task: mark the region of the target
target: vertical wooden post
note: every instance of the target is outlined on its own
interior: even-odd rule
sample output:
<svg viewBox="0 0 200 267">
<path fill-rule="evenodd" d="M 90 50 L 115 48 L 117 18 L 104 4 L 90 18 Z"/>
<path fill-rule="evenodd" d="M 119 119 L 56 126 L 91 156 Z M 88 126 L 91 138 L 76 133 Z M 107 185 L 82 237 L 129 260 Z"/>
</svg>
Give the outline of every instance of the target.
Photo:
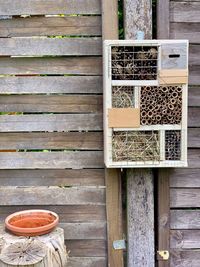
<svg viewBox="0 0 200 267">
<path fill-rule="evenodd" d="M 115 250 L 113 247 L 113 241 L 122 239 L 122 218 L 121 195 L 121 173 L 119 169 L 105 169 L 106 189 L 106 196 L 107 218 L 108 244 L 108 267 L 123 267 L 123 250 Z M 102 10 L 103 40 L 107 40 L 118 39 L 118 0 L 102 0 Z"/>
<path fill-rule="evenodd" d="M 166 169 L 160 169 L 158 173 L 158 251 L 168 251 L 169 253 L 170 247 L 170 228 L 169 224 L 170 224 L 169 220 L 170 206 L 170 192 L 169 175 L 169 171 Z M 163 260 L 157 253 L 157 258 L 159 263 L 158 267 L 166 267 L 170 266 L 169 264 L 169 260 Z"/>
<path fill-rule="evenodd" d="M 131 169 L 127 171 L 127 206 L 128 246 L 128 267 L 145 267 L 149 266 L 154 267 L 155 263 L 154 233 L 154 199 L 153 174 L 150 169 Z M 141 32 L 145 39 L 152 39 L 152 4 L 151 0 L 124 0 L 124 13 L 125 35 L 125 39 L 136 39 Z"/>
<path fill-rule="evenodd" d="M 162 170 L 159 170 L 158 175 L 158 251 L 166 250 L 170 252 L 170 175 L 170 171 L 166 169 Z M 157 39 L 169 39 L 170 35 L 169 11 L 169 0 L 157 0 Z M 165 261 L 157 254 L 158 264 L 159 267 L 166 267 L 170 266 L 170 259 Z"/>
</svg>

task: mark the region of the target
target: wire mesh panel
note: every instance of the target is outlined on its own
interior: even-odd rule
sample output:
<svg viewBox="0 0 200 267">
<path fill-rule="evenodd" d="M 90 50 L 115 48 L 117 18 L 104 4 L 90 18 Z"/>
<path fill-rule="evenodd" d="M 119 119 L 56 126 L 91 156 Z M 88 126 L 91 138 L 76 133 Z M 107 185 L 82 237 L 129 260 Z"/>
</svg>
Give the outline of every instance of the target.
<svg viewBox="0 0 200 267">
<path fill-rule="evenodd" d="M 180 160 L 181 158 L 181 131 L 176 131 L 170 130 L 172 131 L 166 131 L 165 136 L 165 159 L 168 160 Z"/>
<path fill-rule="evenodd" d="M 112 56 L 112 79 L 115 80 L 153 80 L 157 79 L 158 55 L 158 48 L 155 46 L 151 47 L 141 46 L 113 46 L 111 50 Z"/>
<path fill-rule="evenodd" d="M 113 161 L 156 161 L 160 160 L 160 153 L 159 136 L 158 131 L 123 131 L 121 132 L 119 131 L 113 132 L 112 141 Z"/>
<path fill-rule="evenodd" d="M 169 86 L 154 86 L 153 87 L 147 86 L 141 88 L 141 96 L 140 100 L 141 114 L 141 125 L 146 125 L 169 124 L 180 124 L 182 119 L 182 86 Z"/>
</svg>

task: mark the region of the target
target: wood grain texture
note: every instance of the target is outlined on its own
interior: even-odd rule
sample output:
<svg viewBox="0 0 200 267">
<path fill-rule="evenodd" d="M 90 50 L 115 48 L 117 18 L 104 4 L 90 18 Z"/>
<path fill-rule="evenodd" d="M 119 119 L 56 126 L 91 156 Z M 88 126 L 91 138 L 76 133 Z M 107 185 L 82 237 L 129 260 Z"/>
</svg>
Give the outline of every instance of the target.
<svg viewBox="0 0 200 267">
<path fill-rule="evenodd" d="M 200 198 L 199 200 L 200 189 L 198 188 L 172 188 L 170 191 L 171 197 L 170 204 L 171 208 L 199 208 L 200 206 Z"/>
<path fill-rule="evenodd" d="M 107 0 L 102 0 L 102 30 L 103 40 L 113 40 L 118 39 L 118 2 L 117 0 L 113 0 L 105 1 Z"/>
<path fill-rule="evenodd" d="M 87 150 L 103 150 L 103 139 L 102 132 L 95 132 L 81 133 L 75 132 L 71 133 L 69 132 L 67 133 L 0 133 L 0 150 L 18 149 L 16 150 L 21 149 L 25 150 L 30 149 L 66 149 Z"/>
<path fill-rule="evenodd" d="M 129 0 L 125 0 L 124 3 L 124 22 L 125 38 L 128 39 L 137 39 L 137 35 L 138 31 L 140 31 L 144 32 L 144 39 L 151 39 L 152 37 L 152 10 L 151 1 L 143 0 L 135 0 L 133 1 Z"/>
<path fill-rule="evenodd" d="M 31 37 L 21 38 L 23 37 L 15 38 L 0 38 L 0 56 L 41 56 L 45 55 L 52 56 L 75 56 L 101 55 L 102 51 L 101 38 L 97 37 L 93 38 L 61 38 Z"/>
<path fill-rule="evenodd" d="M 194 210 L 196 211 L 190 210 L 171 210 L 171 214 L 170 225 L 171 229 L 186 229 L 184 230 L 191 229 L 200 229 L 200 210 Z"/>
<path fill-rule="evenodd" d="M 107 249 L 106 241 L 102 240 L 66 240 L 65 245 L 66 243 L 67 249 L 71 251 L 70 256 L 73 257 L 103 257 L 107 256 L 107 254 L 106 247 Z M 102 266 L 100 267 L 104 267 L 106 266 Z"/>
<path fill-rule="evenodd" d="M 189 74 L 190 72 L 189 79 L 189 84 L 192 85 L 199 86 L 200 84 L 199 74 L 200 70 L 200 66 L 198 65 L 193 65 L 195 66 L 190 66 L 189 69 Z"/>
<path fill-rule="evenodd" d="M 77 16 L 55 17 L 39 17 L 41 16 L 36 17 L 32 17 L 22 18 L 14 18 L 6 20 L 0 20 L 0 37 L 20 37 L 43 36 L 55 36 L 64 35 L 77 36 L 75 35 L 82 36 L 100 36 L 102 31 L 101 28 L 101 16 Z"/>
<path fill-rule="evenodd" d="M 102 96 L 92 95 L 93 96 L 83 95 L 59 95 L 61 96 L 55 95 L 50 96 L 42 95 L 17 95 L 19 96 L 13 95 L 1 95 L 0 100 L 0 112 L 30 112 L 30 113 L 34 112 L 38 113 L 43 112 L 53 112 L 58 113 L 62 112 L 73 113 L 89 113 L 102 112 L 103 106 Z"/>
<path fill-rule="evenodd" d="M 128 266 L 132 267 L 134 262 L 134 266 L 154 266 L 154 227 L 153 190 L 153 177 L 151 169 L 131 169 L 127 171 L 127 193 L 128 197 L 127 208 L 128 211 L 127 216 L 127 229 L 128 233 L 127 237 L 128 245 Z"/>
<path fill-rule="evenodd" d="M 22 15 L 20 14 L 36 15 L 51 14 L 49 15 L 64 14 L 99 14 L 101 13 L 100 2 L 99 0 L 63 0 L 59 0 L 55 2 L 54 0 L 40 0 L 42 1 L 34 0 L 15 0 L 14 4 L 12 0 L 0 0 L 0 15 Z"/>
<path fill-rule="evenodd" d="M 191 148 L 200 148 L 199 138 L 200 134 L 200 128 L 189 128 L 188 131 L 188 147 Z"/>
<path fill-rule="evenodd" d="M 166 169 L 159 169 L 158 172 L 158 251 L 170 251 L 170 188 L 169 181 L 170 171 Z M 159 261 L 159 266 L 166 267 L 170 266 L 169 265 L 169 261 L 165 261 L 160 257 L 158 253 L 157 254 L 157 258 Z"/>
<path fill-rule="evenodd" d="M 181 23 L 177 22 L 179 23 L 171 23 L 170 26 L 170 38 L 173 39 L 187 39 L 192 43 L 200 43 L 200 24 L 199 22 L 195 23 Z"/>
<path fill-rule="evenodd" d="M 188 152 L 188 167 L 191 168 L 199 168 L 200 152 L 200 150 L 198 149 L 189 149 Z"/>
<path fill-rule="evenodd" d="M 113 247 L 113 243 L 115 240 L 119 240 L 123 239 L 122 221 L 122 217 L 121 186 L 121 175 L 120 170 L 114 169 L 106 169 L 105 173 L 106 189 L 106 199 L 107 215 L 108 237 L 108 252 L 109 266 L 112 267 L 122 267 L 123 265 L 123 251 L 121 250 L 115 250 Z"/>
<path fill-rule="evenodd" d="M 77 266 L 86 267 L 102 267 L 106 266 L 107 262 L 106 258 L 104 257 L 69 257 L 68 261 L 70 266 L 73 267 L 79 267 Z"/>
<path fill-rule="evenodd" d="M 35 131 L 47 131 L 51 132 L 56 131 L 80 131 L 78 130 L 87 131 L 102 130 L 102 114 L 97 114 L 53 114 L 47 115 L 49 114 L 39 115 L 0 115 L 0 132 L 15 132 L 20 131 L 18 132 Z"/>
<path fill-rule="evenodd" d="M 100 57 L 56 57 L 54 58 L 0 58 L 0 74 L 10 74 L 8 75 L 15 74 L 22 75 L 43 74 L 58 74 L 91 75 L 102 75 L 102 61 Z"/>
<path fill-rule="evenodd" d="M 94 76 L 59 76 L 55 77 L 51 76 L 45 76 L 41 77 L 37 76 L 32 77 L 28 76 L 26 77 L 0 77 L 0 93 L 3 94 L 48 94 L 80 94 L 102 94 L 103 89 L 102 88 L 102 77 Z"/>
<path fill-rule="evenodd" d="M 175 249 L 171 250 L 171 259 L 170 266 L 173 267 L 186 267 L 190 266 L 195 267 L 199 267 L 200 265 L 200 256 L 199 249 L 190 250 L 186 250 Z"/>
<path fill-rule="evenodd" d="M 77 205 L 73 204 L 75 205 L 47 205 L 49 206 L 41 205 L 28 205 L 25 207 L 21 205 L 13 206 L 1 206 L 0 209 L 0 222 L 3 223 L 6 217 L 10 214 L 19 211 L 23 210 L 24 208 L 29 209 L 48 209 L 55 212 L 59 214 L 60 222 L 63 223 L 69 223 L 96 222 L 104 222 L 106 221 L 106 217 L 105 206 L 103 205 L 88 205 L 80 204 L 82 205 Z"/>
<path fill-rule="evenodd" d="M 200 61 L 199 57 L 200 53 L 200 45 L 198 44 L 191 44 L 189 48 L 189 64 L 192 66 L 197 65 L 195 66 L 199 65 L 198 66 L 200 65 Z"/>
<path fill-rule="evenodd" d="M 173 169 L 173 171 L 171 173 L 170 183 L 170 187 L 175 188 L 185 187 L 186 188 L 200 188 L 200 170 L 198 167 L 195 169 Z"/>
<path fill-rule="evenodd" d="M 190 103 L 188 103 L 190 107 L 194 106 L 195 107 L 199 107 L 200 105 L 200 89 L 197 85 L 197 87 L 189 87 L 188 94 L 189 92 L 188 98 L 188 102 Z"/>
<path fill-rule="evenodd" d="M 191 107 L 193 108 L 189 108 L 188 113 L 188 126 L 191 127 L 200 127 L 200 108 L 195 108 Z"/>
<path fill-rule="evenodd" d="M 0 170 L 0 182 L 1 186 L 7 186 L 11 185 L 16 186 L 71 186 L 105 186 L 105 181 L 104 169 L 87 169 L 77 170 L 45 169 L 42 170 Z"/>
<path fill-rule="evenodd" d="M 82 240 L 80 239 L 89 240 L 96 240 L 94 239 L 102 240 L 106 240 L 106 222 L 100 222 L 94 221 L 96 222 L 90 222 L 74 223 L 76 222 L 70 223 L 60 223 L 59 226 L 64 230 L 65 236 L 65 240 Z"/>
<path fill-rule="evenodd" d="M 120 170 L 112 169 L 105 169 L 106 198 L 106 203 L 107 225 L 107 238 L 108 262 L 106 266 L 111 267 L 123 267 L 123 250 L 113 250 L 113 241 L 117 240 L 122 239 L 122 214 L 121 191 L 121 175 Z M 118 0 L 102 0 L 102 30 L 103 40 L 109 39 L 110 40 L 114 39 L 118 39 Z"/>
<path fill-rule="evenodd" d="M 171 1 L 170 4 L 170 21 L 173 22 L 194 22 L 199 22 L 200 9 L 200 5 L 199 1 Z"/>
<path fill-rule="evenodd" d="M 53 187 L 18 187 L 11 186 L 7 187 L 0 187 L 0 194 L 1 206 L 8 205 L 14 205 L 12 206 L 21 205 L 47 205 L 105 205 L 105 188 L 92 188 L 86 187 L 80 188 L 76 187 L 72 188 L 68 187 L 67 188 Z"/>
<path fill-rule="evenodd" d="M 168 39 L 170 34 L 170 28 L 169 30 L 170 25 L 169 20 L 169 5 L 170 1 L 168 0 L 158 0 L 157 3 L 157 33 L 158 39 Z"/>
<path fill-rule="evenodd" d="M 200 248 L 200 231 L 198 230 L 171 230 L 171 248 L 180 249 L 196 249 Z"/>
<path fill-rule="evenodd" d="M 58 169 L 67 168 L 72 169 L 93 168 L 103 168 L 104 164 L 103 163 L 103 153 L 100 151 L 94 151 L 86 152 L 88 151 L 75 152 L 68 151 L 64 152 L 22 152 L 0 152 L 0 169 L 46 169 L 52 168 L 53 169 Z"/>
<path fill-rule="evenodd" d="M 154 267 L 155 263 L 154 236 L 154 206 L 153 179 L 153 175 L 150 169 L 139 169 L 137 170 L 131 169 L 127 171 L 127 230 L 128 232 L 127 237 L 128 245 L 127 266 L 129 267 L 136 266 L 134 267 L 149 266 Z M 141 33 L 143 33 L 143 39 L 152 39 L 152 5 L 151 1 L 145 0 L 124 0 L 124 21 L 125 39 L 134 39 L 142 38 Z"/>
</svg>

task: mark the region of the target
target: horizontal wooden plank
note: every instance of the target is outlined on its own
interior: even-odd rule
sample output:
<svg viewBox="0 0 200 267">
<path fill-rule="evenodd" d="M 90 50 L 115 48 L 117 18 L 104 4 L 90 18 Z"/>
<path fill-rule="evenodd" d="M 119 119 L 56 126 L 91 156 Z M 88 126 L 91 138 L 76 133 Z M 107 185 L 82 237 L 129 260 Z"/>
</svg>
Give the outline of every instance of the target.
<svg viewBox="0 0 200 267">
<path fill-rule="evenodd" d="M 170 38 L 173 39 L 187 39 L 191 42 L 189 43 L 200 43 L 200 22 L 198 23 L 186 23 L 182 22 L 184 23 L 171 23 L 170 26 Z"/>
<path fill-rule="evenodd" d="M 173 22 L 199 22 L 200 8 L 200 6 L 199 1 L 177 1 L 170 1 L 170 21 Z"/>
<path fill-rule="evenodd" d="M 193 108 L 189 108 L 188 113 L 188 126 L 191 127 L 200 127 L 200 108 L 196 108 L 192 107 Z"/>
<path fill-rule="evenodd" d="M 101 30 L 101 16 L 77 16 L 55 17 L 39 17 L 41 16 L 35 17 L 19 18 L 15 18 L 4 20 L 0 20 L 0 37 L 18 37 L 41 36 L 58 36 L 62 35 L 77 36 L 75 35 L 82 36 L 100 36 L 102 31 Z"/>
<path fill-rule="evenodd" d="M 198 188 L 174 188 L 170 190 L 170 206 L 173 208 L 199 208 L 200 206 L 200 197 L 199 199 L 200 189 Z"/>
<path fill-rule="evenodd" d="M 194 210 L 196 211 L 190 210 L 171 210 L 170 215 L 170 225 L 171 229 L 200 229 L 200 210 Z"/>
<path fill-rule="evenodd" d="M 0 74 L 4 75 L 5 74 L 21 75 L 44 74 L 64 74 L 85 75 L 102 75 L 102 61 L 100 57 L 71 57 L 37 58 L 6 58 L 2 57 L 0 60 Z"/>
<path fill-rule="evenodd" d="M 0 186 L 0 200 L 1 206 L 6 205 L 14 205 L 12 206 L 21 205 L 47 205 L 105 205 L 105 188 L 77 187 L 68 187 L 64 188 L 58 187 L 18 187 L 10 186 L 6 187 Z"/>
<path fill-rule="evenodd" d="M 0 150 L 19 149 L 65 149 L 88 150 L 103 150 L 103 132 L 90 132 L 84 133 L 76 132 L 70 133 L 72 132 L 62 133 L 39 133 L 33 132 L 35 133 L 0 133 Z"/>
<path fill-rule="evenodd" d="M 61 113 L 59 112 L 78 113 L 89 113 L 102 112 L 102 104 L 103 106 L 102 96 L 98 96 L 92 95 L 93 96 L 85 95 L 53 95 L 49 96 L 43 95 L 17 95 L 19 96 L 13 95 L 1 95 L 0 100 L 0 112 L 54 112 Z"/>
<path fill-rule="evenodd" d="M 200 169 L 196 168 L 197 169 L 187 169 L 189 168 L 180 169 L 182 168 L 178 169 L 176 168 L 171 171 L 170 180 L 170 187 L 177 188 L 189 187 L 190 188 L 200 188 Z"/>
<path fill-rule="evenodd" d="M 18 132 L 35 131 L 47 131 L 51 132 L 56 131 L 95 131 L 102 130 L 102 114 L 45 114 L 41 115 L 0 115 L 0 132 L 13 132 L 20 131 Z"/>
<path fill-rule="evenodd" d="M 75 152 L 67 151 L 65 152 L 8 152 L 0 152 L 0 169 L 36 169 L 34 168 L 43 169 L 51 168 L 54 169 L 67 168 L 71 169 L 94 168 L 101 168 L 104 166 L 103 161 L 103 151 L 87 151 Z"/>
<path fill-rule="evenodd" d="M 199 78 L 200 66 L 198 65 L 193 65 L 195 66 L 190 66 L 189 71 L 189 84 L 191 85 L 195 85 L 199 86 L 200 84 L 200 76 Z"/>
<path fill-rule="evenodd" d="M 200 148 L 200 128 L 189 128 L 188 131 L 188 147 L 191 148 Z"/>
<path fill-rule="evenodd" d="M 59 217 L 61 223 L 67 223 L 65 222 L 72 223 L 91 222 L 95 222 L 99 221 L 103 222 L 106 221 L 106 207 L 103 205 L 97 205 L 93 204 L 95 205 L 60 205 L 54 206 L 50 205 L 46 206 L 37 205 L 27 206 L 1 206 L 0 209 L 0 223 L 3 223 L 5 219 L 9 214 L 26 209 L 47 209 L 57 213 Z"/>
<path fill-rule="evenodd" d="M 107 256 L 107 246 L 106 241 L 102 240 L 66 240 L 65 245 L 66 243 L 67 250 L 70 250 L 70 256 L 73 257 L 103 257 Z"/>
<path fill-rule="evenodd" d="M 65 236 L 65 240 L 82 240 L 80 239 L 88 240 L 92 240 L 96 239 L 101 240 L 106 240 L 106 222 L 90 222 L 74 223 L 76 222 L 70 223 L 67 222 L 63 223 L 59 223 L 60 227 L 64 229 Z"/>
<path fill-rule="evenodd" d="M 69 257 L 68 262 L 69 266 L 72 267 L 81 267 L 105 267 L 107 264 L 107 259 L 104 257 Z"/>
<path fill-rule="evenodd" d="M 200 87 L 196 87 L 198 86 L 194 87 L 190 87 L 188 91 L 189 92 L 188 99 L 189 103 L 188 103 L 190 107 L 199 107 L 200 105 Z"/>
<path fill-rule="evenodd" d="M 199 168 L 200 156 L 200 149 L 189 149 L 188 152 L 188 167 L 191 168 Z"/>
<path fill-rule="evenodd" d="M 186 249 L 195 249 L 200 248 L 200 230 L 171 230 L 170 237 L 171 243 L 170 241 L 171 248 Z"/>
<path fill-rule="evenodd" d="M 35 37 L 16 37 L 14 38 L 0 38 L 0 56 L 41 56 L 45 55 L 52 56 L 67 56 L 100 55 L 102 54 L 102 47 L 101 42 L 102 44 L 101 38 L 97 37 L 93 38 L 57 38 Z"/>
<path fill-rule="evenodd" d="M 24 14 L 33 15 L 48 14 L 52 15 L 57 14 L 101 14 L 100 1 L 98 0 L 62 0 L 55 1 L 53 0 L 15 0 L 14 4 L 12 0 L 0 0 L 0 15 L 19 15 Z"/>
<path fill-rule="evenodd" d="M 45 170 L 0 170 L 0 182 L 1 186 L 10 186 L 8 185 L 17 186 L 104 186 L 105 183 L 104 178 L 104 169 L 95 169 L 73 170 L 62 170 L 49 169 Z"/>
<path fill-rule="evenodd" d="M 200 265 L 200 256 L 199 249 L 193 250 L 188 250 L 172 249 L 170 253 L 170 266 L 173 267 L 190 267 L 188 266 L 195 267 L 199 267 Z"/>
<path fill-rule="evenodd" d="M 189 51 L 189 63 L 192 67 L 192 65 L 198 65 L 199 67 L 200 63 L 200 44 L 194 45 L 195 44 L 190 44 Z"/>
<path fill-rule="evenodd" d="M 93 94 L 97 93 L 98 94 L 102 94 L 102 77 L 94 76 L 59 76 L 55 77 L 49 76 L 48 77 L 44 76 L 43 77 L 37 76 L 32 77 L 0 77 L 0 93 L 3 94 L 7 93 L 10 94 L 47 94 L 45 93 L 52 94 L 58 93 L 65 94 Z"/>
</svg>

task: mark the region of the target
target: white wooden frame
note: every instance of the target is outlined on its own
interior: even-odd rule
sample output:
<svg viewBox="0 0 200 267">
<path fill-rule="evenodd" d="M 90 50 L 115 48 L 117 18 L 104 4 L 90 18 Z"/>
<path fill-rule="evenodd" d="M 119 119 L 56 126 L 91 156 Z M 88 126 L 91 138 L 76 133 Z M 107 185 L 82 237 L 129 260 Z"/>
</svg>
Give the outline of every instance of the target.
<svg viewBox="0 0 200 267">
<path fill-rule="evenodd" d="M 158 68 L 157 72 L 159 73 L 161 66 L 161 53 L 160 49 L 162 44 L 186 44 L 188 50 L 188 40 L 137 40 L 133 41 L 129 40 L 111 40 L 113 41 L 106 40 L 104 43 L 104 102 L 104 158 L 105 164 L 107 168 L 128 168 L 161 167 L 187 167 L 187 108 L 188 88 L 188 84 L 177 83 L 172 86 L 182 86 L 182 121 L 180 125 L 149 125 L 145 126 L 141 125 L 140 128 L 108 128 L 108 109 L 112 107 L 112 86 L 134 86 L 136 90 L 135 107 L 139 107 L 139 94 L 140 96 L 139 90 L 141 86 L 159 86 L 159 80 L 137 80 L 112 80 L 111 65 L 111 46 L 158 46 Z M 130 161 L 114 162 L 112 159 L 112 135 L 113 131 L 151 131 L 154 130 L 158 131 L 160 139 L 160 153 L 161 161 L 140 161 L 128 162 Z M 165 160 L 165 130 L 181 130 L 181 160 Z M 187 53 L 187 66 L 188 64 L 188 51 Z M 170 86 L 172 84 L 166 84 L 166 86 Z M 188 72 L 188 69 L 185 70 Z"/>
</svg>

